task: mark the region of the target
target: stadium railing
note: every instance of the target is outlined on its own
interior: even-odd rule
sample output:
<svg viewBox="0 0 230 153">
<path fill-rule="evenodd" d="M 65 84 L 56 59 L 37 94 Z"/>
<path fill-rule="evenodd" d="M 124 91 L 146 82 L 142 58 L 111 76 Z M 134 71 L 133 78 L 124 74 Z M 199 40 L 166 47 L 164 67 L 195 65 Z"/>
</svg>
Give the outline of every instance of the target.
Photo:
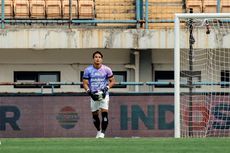
<svg viewBox="0 0 230 153">
<path fill-rule="evenodd" d="M 82 82 L 0 82 L 0 87 L 3 86 L 17 86 L 17 91 L 20 91 L 20 86 L 27 87 L 25 86 L 30 87 L 36 85 L 40 87 L 38 94 L 44 94 L 47 92 L 44 92 L 44 88 L 48 87 L 50 87 L 46 89 L 51 91 L 49 93 L 53 94 L 56 93 L 55 88 L 58 86 L 82 86 Z M 142 92 L 154 92 L 153 87 L 159 85 L 173 85 L 173 83 L 171 82 L 116 82 L 116 85 L 125 85 L 126 87 L 123 91 L 132 93 L 131 92 L 135 93 Z M 136 91 L 136 88 L 132 89 L 127 88 L 130 87 L 137 87 L 135 86 L 141 87 L 146 86 L 150 88 L 147 90 L 140 90 Z M 30 89 L 32 88 L 26 88 L 28 92 L 24 92 L 24 93 L 30 93 Z M 75 92 L 84 92 L 83 88 L 82 90 L 75 90 Z M 1 93 L 10 93 L 10 91 L 8 92 L 7 89 L 4 91 Z M 118 90 L 117 91 L 117 92 L 121 92 L 123 88 L 122 88 Z M 67 92 L 69 91 L 64 91 L 61 93 Z M 17 92 L 18 93 L 23 93 L 23 92 Z M 26 89 L 24 88 L 22 88 L 22 89 Z M 114 89 L 116 89 L 115 87 Z"/>
<path fill-rule="evenodd" d="M 5 90 L 0 91 L 0 93 L 30 93 L 45 94 L 50 93 L 48 94 L 63 93 L 84 93 L 84 90 L 82 86 L 82 82 L 0 82 L 0 88 L 3 87 L 8 86 L 12 86 L 17 87 L 12 90 L 10 90 L 3 88 L 1 88 Z M 112 87 L 112 92 L 117 93 L 123 92 L 128 93 L 170 93 L 174 92 L 174 82 L 164 81 L 151 81 L 147 82 L 117 82 L 114 84 L 118 86 L 113 88 Z M 230 82 L 193 82 L 192 85 L 197 86 L 200 88 L 203 86 L 212 85 L 217 86 L 226 85 L 230 85 Z M 79 86 L 82 88 L 77 88 L 73 90 L 65 90 L 65 88 L 60 89 L 56 87 L 60 86 Z M 185 87 L 189 83 L 185 82 L 181 82 L 180 85 Z M 136 88 L 145 87 L 140 90 L 136 90 L 135 86 Z M 125 86 L 125 88 L 119 88 L 119 85 Z M 30 90 L 32 89 L 36 89 L 37 92 L 34 92 L 35 90 Z M 33 88 L 33 86 L 38 86 L 35 88 Z M 201 91 L 197 91 L 198 94 Z M 24 87 L 29 87 L 27 88 Z M 133 88 L 130 87 L 135 87 Z M 158 89 L 163 89 L 161 90 Z"/>
</svg>

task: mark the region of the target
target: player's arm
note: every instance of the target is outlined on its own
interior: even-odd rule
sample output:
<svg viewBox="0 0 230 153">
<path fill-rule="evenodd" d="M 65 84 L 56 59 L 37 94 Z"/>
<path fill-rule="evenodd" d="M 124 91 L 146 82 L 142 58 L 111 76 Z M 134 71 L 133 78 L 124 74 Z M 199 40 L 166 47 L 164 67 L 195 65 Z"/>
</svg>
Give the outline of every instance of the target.
<svg viewBox="0 0 230 153">
<path fill-rule="evenodd" d="M 109 78 L 109 82 L 108 87 L 111 88 L 115 85 L 115 80 L 114 76 L 113 76 Z"/>
<path fill-rule="evenodd" d="M 84 72 L 83 77 L 83 87 L 87 93 L 94 101 L 97 100 L 98 100 L 98 96 L 92 93 L 89 87 L 89 81 L 87 68 Z"/>
<path fill-rule="evenodd" d="M 88 79 L 83 79 L 83 86 L 86 92 L 89 90 L 90 90 L 89 87 L 89 83 Z"/>
</svg>

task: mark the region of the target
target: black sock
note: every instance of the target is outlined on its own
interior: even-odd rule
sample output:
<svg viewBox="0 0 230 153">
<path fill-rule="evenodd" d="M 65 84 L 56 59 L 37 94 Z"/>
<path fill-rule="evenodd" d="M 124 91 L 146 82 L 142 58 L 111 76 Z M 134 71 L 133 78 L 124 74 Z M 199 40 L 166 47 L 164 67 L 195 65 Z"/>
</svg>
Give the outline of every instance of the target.
<svg viewBox="0 0 230 153">
<path fill-rule="evenodd" d="M 93 114 L 93 121 L 94 125 L 99 132 L 100 130 L 100 120 L 98 114 Z"/>
<path fill-rule="evenodd" d="M 101 125 L 102 129 L 102 133 L 105 133 L 106 130 L 108 125 L 108 112 L 102 112 L 102 121 Z"/>
</svg>

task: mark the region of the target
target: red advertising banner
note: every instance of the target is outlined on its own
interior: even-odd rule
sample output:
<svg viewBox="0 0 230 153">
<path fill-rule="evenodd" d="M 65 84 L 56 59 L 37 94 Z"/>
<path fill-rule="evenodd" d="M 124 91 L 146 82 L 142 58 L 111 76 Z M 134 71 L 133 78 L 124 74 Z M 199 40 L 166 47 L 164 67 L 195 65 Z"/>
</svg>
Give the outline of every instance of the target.
<svg viewBox="0 0 230 153">
<path fill-rule="evenodd" d="M 95 137 L 96 133 L 96 129 L 93 125 L 92 114 L 91 116 L 89 97 L 87 96 L 76 96 L 72 95 L 68 96 L 59 96 L 4 96 L 0 97 L 0 137 Z M 174 114 L 173 95 L 127 95 L 123 96 L 110 96 L 109 117 L 109 125 L 106 132 L 106 137 L 173 137 L 174 133 L 174 121 L 173 116 Z"/>
</svg>

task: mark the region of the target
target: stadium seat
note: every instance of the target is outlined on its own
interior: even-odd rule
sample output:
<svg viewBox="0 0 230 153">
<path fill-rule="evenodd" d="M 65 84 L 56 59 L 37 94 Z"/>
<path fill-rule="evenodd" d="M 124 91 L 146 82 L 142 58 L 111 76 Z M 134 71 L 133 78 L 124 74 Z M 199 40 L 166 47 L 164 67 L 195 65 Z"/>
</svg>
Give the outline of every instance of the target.
<svg viewBox="0 0 230 153">
<path fill-rule="evenodd" d="M 181 0 L 149 0 L 149 2 L 156 2 L 169 3 L 177 3 L 177 2 L 181 3 Z"/>
<path fill-rule="evenodd" d="M 204 0 L 203 3 L 203 12 L 206 13 L 216 13 L 217 11 L 217 1 L 215 0 Z"/>
<path fill-rule="evenodd" d="M 14 0 L 14 12 L 15 18 L 29 18 L 30 14 L 29 11 L 29 1 L 27 0 Z"/>
<path fill-rule="evenodd" d="M 79 15 L 79 19 L 91 19 L 95 18 L 94 3 L 94 1 L 92 0 L 79 0 L 78 3 L 79 3 L 78 6 Z"/>
<path fill-rule="evenodd" d="M 31 0 L 30 3 L 30 8 L 31 18 L 45 18 L 45 0 Z"/>
<path fill-rule="evenodd" d="M 194 13 L 202 13 L 203 12 L 202 1 L 203 0 L 187 0 L 186 3 L 186 12 L 189 12 L 190 8 L 192 8 Z"/>
<path fill-rule="evenodd" d="M 69 0 L 63 0 L 62 3 L 63 14 L 63 18 L 69 18 L 69 8 L 70 10 L 69 4 Z M 72 10 L 72 18 L 77 18 L 78 16 L 77 5 L 78 7 L 77 2 L 77 0 L 72 0 L 72 8 L 71 6 Z"/>
<path fill-rule="evenodd" d="M 150 11 L 152 12 L 149 14 L 149 18 L 159 20 L 161 20 L 174 19 L 175 15 L 173 14 L 178 13 L 182 13 L 183 11 L 182 6 L 178 5 L 167 6 L 163 5 L 165 6 L 152 6 Z"/>
<path fill-rule="evenodd" d="M 5 9 L 4 11 L 5 17 L 6 18 L 12 18 L 13 16 L 13 1 L 11 0 L 5 0 L 5 5 L 4 3 L 5 7 L 4 5 Z M 1 0 L 0 2 L 0 16 L 1 14 L 1 6 L 2 8 Z"/>
<path fill-rule="evenodd" d="M 104 19 L 112 19 L 116 20 L 117 18 L 117 20 L 128 19 L 134 19 L 135 17 L 135 7 L 134 5 L 126 6 L 119 5 L 117 6 L 111 6 L 107 5 L 107 7 L 105 6 L 96 6 L 97 18 Z"/>
<path fill-rule="evenodd" d="M 98 0 L 94 2 L 96 3 L 95 4 L 96 16 L 98 19 L 111 19 L 115 20 L 134 19 L 135 17 L 135 5 L 132 0 L 124 0 L 126 1 L 114 0 L 106 1 L 102 0 Z"/>
<path fill-rule="evenodd" d="M 161 20 L 168 19 L 174 19 L 174 14 L 177 13 L 181 13 L 186 12 L 183 9 L 183 1 L 181 0 L 149 0 L 149 19 Z"/>
<path fill-rule="evenodd" d="M 49 18 L 58 19 L 62 18 L 61 2 L 61 0 L 46 0 L 46 17 Z"/>
<path fill-rule="evenodd" d="M 124 1 L 118 0 L 112 0 L 108 1 L 102 0 L 98 0 L 94 2 L 96 3 L 95 4 L 96 18 L 100 20 L 131 20 L 135 19 L 135 4 L 133 0 L 122 0 Z M 137 25 L 131 23 L 127 24 L 121 23 L 123 24 L 116 23 L 102 24 L 98 23 L 97 25 L 99 26 L 108 27 L 123 27 L 125 28 L 130 27 L 134 27 Z"/>
<path fill-rule="evenodd" d="M 221 0 L 221 12 L 224 13 L 230 13 L 230 0 Z"/>
<path fill-rule="evenodd" d="M 173 29 L 174 27 L 174 23 L 150 23 L 149 26 L 151 29 Z"/>
<path fill-rule="evenodd" d="M 183 0 L 149 0 L 149 20 L 173 20 L 175 16 L 175 13 L 184 13 L 185 11 L 185 9 L 183 7 Z M 173 28 L 173 24 L 169 23 L 149 23 L 149 28 L 157 29 L 168 28 Z"/>
</svg>

